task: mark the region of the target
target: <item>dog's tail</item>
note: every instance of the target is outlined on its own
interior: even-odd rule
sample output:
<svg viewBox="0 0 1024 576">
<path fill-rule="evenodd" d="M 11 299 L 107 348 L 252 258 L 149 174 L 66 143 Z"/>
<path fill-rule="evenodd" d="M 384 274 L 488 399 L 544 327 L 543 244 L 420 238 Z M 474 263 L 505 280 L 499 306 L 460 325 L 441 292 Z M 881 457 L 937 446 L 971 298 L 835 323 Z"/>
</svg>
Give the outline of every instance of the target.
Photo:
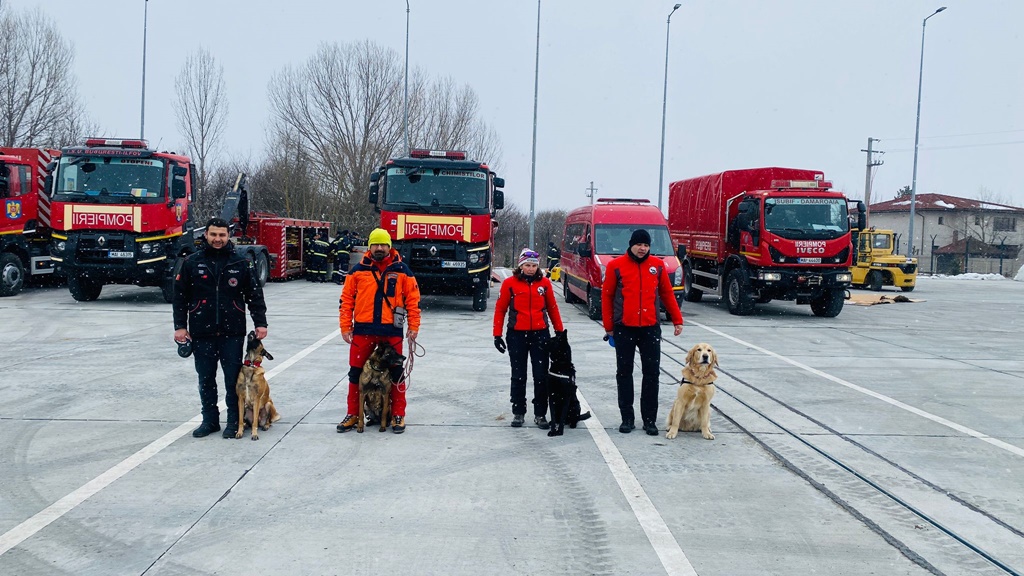
<svg viewBox="0 0 1024 576">
<path fill-rule="evenodd" d="M 578 421 L 583 421 L 588 419 L 591 417 L 591 413 L 592 412 L 588 411 L 587 412 L 581 413 L 578 419 Z"/>
</svg>

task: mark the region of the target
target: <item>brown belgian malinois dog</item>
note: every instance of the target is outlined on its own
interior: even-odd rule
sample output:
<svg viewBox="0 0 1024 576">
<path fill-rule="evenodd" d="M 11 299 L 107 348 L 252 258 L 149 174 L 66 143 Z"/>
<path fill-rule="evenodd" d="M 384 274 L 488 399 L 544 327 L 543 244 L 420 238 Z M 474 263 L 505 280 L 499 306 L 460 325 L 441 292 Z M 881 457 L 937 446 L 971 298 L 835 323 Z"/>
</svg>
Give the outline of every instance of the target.
<svg viewBox="0 0 1024 576">
<path fill-rule="evenodd" d="M 394 383 L 391 377 L 391 370 L 402 366 L 405 360 L 405 356 L 401 355 L 391 346 L 384 342 L 379 342 L 364 365 L 359 380 L 359 410 L 357 424 L 357 432 L 362 433 L 364 429 L 364 422 L 367 414 L 379 421 L 379 431 L 384 432 L 390 423 L 390 391 Z"/>
<path fill-rule="evenodd" d="M 263 359 L 273 360 L 273 356 L 265 349 L 260 339 L 252 331 L 248 334 L 246 353 L 236 384 L 236 392 L 238 396 L 238 405 L 239 421 L 235 439 L 242 438 L 246 425 L 251 426 L 251 440 L 259 440 L 258 429 L 268 430 L 271 424 L 281 418 L 270 397 L 269 385 L 266 379 L 264 370 L 261 365 Z"/>
</svg>

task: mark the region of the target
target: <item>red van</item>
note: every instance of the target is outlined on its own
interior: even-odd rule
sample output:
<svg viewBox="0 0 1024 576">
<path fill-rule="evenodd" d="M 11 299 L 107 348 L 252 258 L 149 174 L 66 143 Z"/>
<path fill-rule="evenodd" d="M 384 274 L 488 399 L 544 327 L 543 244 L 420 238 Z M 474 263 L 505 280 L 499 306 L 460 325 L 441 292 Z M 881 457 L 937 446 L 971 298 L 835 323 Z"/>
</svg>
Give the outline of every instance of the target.
<svg viewBox="0 0 1024 576">
<path fill-rule="evenodd" d="M 650 253 L 664 260 L 668 272 L 673 284 L 677 302 L 681 301 L 683 292 L 682 270 L 673 248 L 666 219 L 662 212 L 645 199 L 601 198 L 595 204 L 575 209 L 567 216 L 562 240 L 560 265 L 564 296 L 566 303 L 587 302 L 589 318 L 597 320 L 602 316 L 601 293 L 606 266 L 614 258 L 625 254 L 631 234 L 636 229 L 645 229 L 650 233 L 652 240 Z"/>
</svg>

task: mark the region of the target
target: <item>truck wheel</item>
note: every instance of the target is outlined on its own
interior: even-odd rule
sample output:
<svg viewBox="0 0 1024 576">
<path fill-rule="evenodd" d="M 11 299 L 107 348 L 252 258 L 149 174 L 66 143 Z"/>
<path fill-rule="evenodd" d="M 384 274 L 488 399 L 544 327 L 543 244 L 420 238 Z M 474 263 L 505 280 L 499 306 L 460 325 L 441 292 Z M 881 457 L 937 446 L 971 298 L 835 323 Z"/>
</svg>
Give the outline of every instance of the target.
<svg viewBox="0 0 1024 576">
<path fill-rule="evenodd" d="M 882 273 L 877 270 L 872 270 L 867 276 L 865 282 L 869 289 L 875 291 L 881 291 L 884 279 Z"/>
<path fill-rule="evenodd" d="M 704 293 L 694 286 L 694 276 L 691 268 L 689 264 L 683 263 L 684 285 L 684 299 L 688 302 L 700 302 Z"/>
<path fill-rule="evenodd" d="M 570 290 L 568 281 L 563 278 L 563 294 L 565 302 L 569 304 L 575 304 L 581 302 L 581 300 L 573 294 Z"/>
<path fill-rule="evenodd" d="M 266 284 L 268 276 L 268 265 L 266 255 L 260 251 L 260 253 L 246 252 L 246 258 L 254 268 L 254 274 L 258 285 L 261 287 Z"/>
<path fill-rule="evenodd" d="M 911 292 L 914 290 L 915 286 L 902 286 L 901 289 L 904 292 Z"/>
<path fill-rule="evenodd" d="M 729 272 L 727 279 L 727 302 L 730 313 L 734 315 L 748 315 L 752 313 L 754 308 L 754 302 L 751 296 L 749 287 L 747 287 L 744 275 L 740 269 L 736 268 Z"/>
<path fill-rule="evenodd" d="M 473 311 L 480 312 L 487 310 L 487 304 L 489 292 L 489 288 L 486 287 L 481 289 L 476 289 L 473 294 L 473 303 L 472 307 Z"/>
<path fill-rule="evenodd" d="M 819 298 L 812 300 L 810 304 L 813 314 L 820 317 L 834 317 L 838 316 L 844 306 L 844 289 L 834 289 Z"/>
<path fill-rule="evenodd" d="M 102 287 L 101 283 L 87 278 L 83 278 L 75 276 L 68 277 L 68 284 L 69 290 L 73 298 L 77 301 L 93 301 L 97 299 L 101 293 Z"/>
<path fill-rule="evenodd" d="M 588 317 L 593 320 L 600 320 L 602 317 L 602 307 L 600 299 L 595 296 L 592 289 L 587 294 Z"/>
<path fill-rule="evenodd" d="M 0 297 L 12 296 L 18 294 L 24 286 L 25 271 L 21 261 L 17 255 L 10 253 L 0 254 Z"/>
</svg>

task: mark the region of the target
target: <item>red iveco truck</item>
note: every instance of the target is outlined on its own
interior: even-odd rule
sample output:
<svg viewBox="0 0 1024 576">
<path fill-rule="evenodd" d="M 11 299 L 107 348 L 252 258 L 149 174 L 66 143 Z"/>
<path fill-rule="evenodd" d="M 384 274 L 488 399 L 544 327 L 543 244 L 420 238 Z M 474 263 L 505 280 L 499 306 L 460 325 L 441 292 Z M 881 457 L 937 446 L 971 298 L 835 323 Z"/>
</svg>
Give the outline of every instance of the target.
<svg viewBox="0 0 1024 576">
<path fill-rule="evenodd" d="M 408 157 L 390 159 L 370 176 L 369 200 L 381 215 L 380 226 L 391 234 L 393 246 L 412 270 L 423 293 L 472 296 L 474 311 L 483 311 L 488 306 L 495 211 L 504 207 L 503 180 L 481 162 L 467 160 L 466 152 L 413 149 Z"/>
<path fill-rule="evenodd" d="M 205 230 L 192 221 L 189 206 L 196 183 L 196 170 L 187 156 L 150 149 L 146 140 L 90 138 L 83 145 L 64 148 L 56 167 L 47 180 L 51 196 L 52 257 L 58 271 L 66 275 L 71 296 L 80 301 L 96 300 L 105 284 L 129 284 L 161 287 L 165 301 L 173 300 L 173 273 L 181 259 L 195 250 L 197 238 Z M 233 190 L 227 194 L 221 217 L 230 222 L 236 212 L 248 215 L 248 203 L 243 178 L 239 177 Z M 264 245 L 236 245 L 236 250 L 254 263 L 261 285 L 267 276 L 269 255 Z"/>
<path fill-rule="evenodd" d="M 0 147 L 0 199 L 3 203 L 4 214 L 0 219 L 0 296 L 12 296 L 19 293 L 28 279 L 52 276 L 54 270 L 49 253 L 49 199 L 42 188 L 51 162 L 59 151 L 38 148 L 18 148 Z"/>
<path fill-rule="evenodd" d="M 835 317 L 842 311 L 846 291 L 851 281 L 851 235 L 846 196 L 830 188 L 821 171 L 771 167 L 728 171 L 670 183 L 668 223 L 683 267 L 685 301 L 697 302 L 707 293 L 725 297 L 731 314 L 746 315 L 753 311 L 756 304 L 774 300 L 795 300 L 797 304 L 809 304 L 816 316 Z M 864 206 L 858 203 L 858 221 L 863 228 Z"/>
</svg>

